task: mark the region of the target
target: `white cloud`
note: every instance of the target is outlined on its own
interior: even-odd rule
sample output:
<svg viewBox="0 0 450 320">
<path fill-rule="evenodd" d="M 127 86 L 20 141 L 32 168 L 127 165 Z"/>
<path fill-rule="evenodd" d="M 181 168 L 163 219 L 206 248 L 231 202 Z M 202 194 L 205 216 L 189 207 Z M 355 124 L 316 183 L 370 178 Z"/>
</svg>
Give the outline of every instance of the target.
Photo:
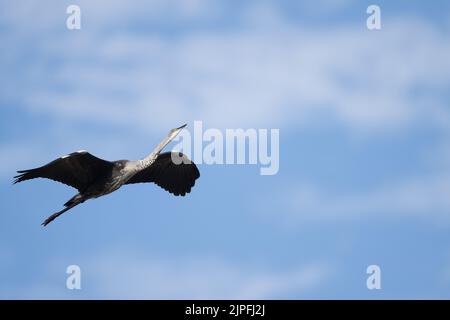
<svg viewBox="0 0 450 320">
<path fill-rule="evenodd" d="M 348 9 L 350 5 L 352 5 L 356 2 L 353 0 L 323 0 L 319 1 L 300 1 L 296 4 L 303 10 L 313 15 L 326 15 L 335 14 L 340 12 L 345 9 Z"/>
<path fill-rule="evenodd" d="M 428 222 L 441 224 L 450 222 L 450 196 L 450 177 L 447 173 L 439 176 L 427 176 L 411 178 L 405 181 L 392 181 L 389 185 L 379 186 L 367 191 L 334 192 L 328 192 L 322 189 L 307 185 L 298 185 L 287 189 L 292 191 L 281 195 L 274 202 L 278 209 L 282 206 L 283 210 L 276 210 L 276 219 L 284 225 L 293 226 L 309 222 L 330 223 L 352 221 L 370 221 L 367 219 L 389 219 L 423 218 Z M 265 218 L 272 219 L 274 212 L 270 213 L 267 208 L 261 210 L 266 213 Z M 281 216 L 280 212 L 286 213 Z"/>
<path fill-rule="evenodd" d="M 312 263 L 289 269 L 276 271 L 268 270 L 263 266 L 237 265 L 229 263 L 221 259 L 208 257 L 174 258 L 169 259 L 138 254 L 131 254 L 129 249 L 127 254 L 105 254 L 77 262 L 81 269 L 81 281 L 82 291 L 77 294 L 68 290 L 64 287 L 65 281 L 59 280 L 55 282 L 55 275 L 60 274 L 63 278 L 64 274 L 60 269 L 65 264 L 57 263 L 50 263 L 43 281 L 16 288 L 9 292 L 9 298 L 59 298 L 64 299 L 85 297 L 101 299 L 253 299 L 278 298 L 289 295 L 291 297 L 303 297 L 323 284 L 330 276 L 331 270 L 322 263 Z"/>
<path fill-rule="evenodd" d="M 310 124 L 311 120 L 327 117 L 358 131 L 381 132 L 423 122 L 434 124 L 449 115 L 438 95 L 446 90 L 450 81 L 450 46 L 446 40 L 446 32 L 434 27 L 430 21 L 400 17 L 394 21 L 386 21 L 381 32 L 370 32 L 362 26 L 332 26 L 328 29 L 313 29 L 289 23 L 275 10 L 264 10 L 256 4 L 242 12 L 239 28 L 180 28 L 174 37 L 148 30 L 139 34 L 125 28 L 119 33 L 87 26 L 76 34 L 62 33 L 57 43 L 44 37 L 41 42 L 33 44 L 39 49 L 33 57 L 31 65 L 20 78 L 13 80 L 13 87 L 23 85 L 22 95 L 13 90 L 7 95 L 31 110 L 56 115 L 64 121 L 94 121 L 136 127 L 146 131 L 171 128 L 175 123 L 199 119 L 216 126 L 277 126 L 296 127 Z M 122 5 L 94 6 L 86 2 L 83 6 L 84 12 L 101 15 L 104 25 L 114 27 L 118 17 L 129 22 L 143 14 L 141 10 Z M 208 6 L 198 5 L 191 8 L 189 4 L 179 15 L 208 16 L 202 10 L 215 10 Z M 50 72 L 42 64 L 44 60 L 62 58 L 61 63 Z M 145 9 L 159 8 L 158 1 Z M 9 19 L 13 29 L 22 17 L 17 21 Z M 27 29 L 28 35 L 33 36 L 33 29 Z M 267 21 L 271 21 L 269 29 L 264 27 Z M 66 87 L 63 91 L 54 89 L 61 86 Z M 168 15 L 170 10 L 157 11 Z M 28 44 L 20 43 L 22 50 Z M 416 88 L 425 88 L 420 93 Z M 54 23 L 51 28 L 59 28 Z"/>
<path fill-rule="evenodd" d="M 281 271 L 265 271 L 263 266 L 250 267 L 243 265 L 236 266 L 224 261 L 213 258 L 194 258 L 173 260 L 131 256 L 121 257 L 112 255 L 104 257 L 95 263 L 95 278 L 98 295 L 110 298 L 124 298 L 179 299 L 253 299 L 276 298 L 288 294 L 294 294 L 303 295 L 323 283 L 328 276 L 330 270 L 323 265 L 315 263 Z"/>
</svg>

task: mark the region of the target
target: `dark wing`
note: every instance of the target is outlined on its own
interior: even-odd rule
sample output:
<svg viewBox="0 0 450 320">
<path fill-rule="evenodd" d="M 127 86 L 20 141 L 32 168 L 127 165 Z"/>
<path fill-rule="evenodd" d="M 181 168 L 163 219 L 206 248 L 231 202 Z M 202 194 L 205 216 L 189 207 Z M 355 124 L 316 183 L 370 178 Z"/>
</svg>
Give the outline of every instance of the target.
<svg viewBox="0 0 450 320">
<path fill-rule="evenodd" d="M 195 184 L 195 180 L 200 177 L 199 171 L 195 164 L 188 159 L 184 154 L 177 152 L 173 153 L 171 152 L 167 152 L 159 155 L 153 164 L 147 168 L 139 172 L 126 182 L 126 184 L 152 182 L 169 192 L 177 196 L 183 196 L 191 191 L 191 189 Z M 181 164 L 177 164 L 172 161 L 172 153 L 175 159 L 181 160 L 176 162 L 178 163 L 182 160 Z"/>
<path fill-rule="evenodd" d="M 113 163 L 96 157 L 85 151 L 78 151 L 57 159 L 41 167 L 33 169 L 18 171 L 19 175 L 15 176 L 15 183 L 36 178 L 46 178 L 66 184 L 75 188 L 82 192 L 98 178 L 108 173 L 113 167 Z"/>
</svg>

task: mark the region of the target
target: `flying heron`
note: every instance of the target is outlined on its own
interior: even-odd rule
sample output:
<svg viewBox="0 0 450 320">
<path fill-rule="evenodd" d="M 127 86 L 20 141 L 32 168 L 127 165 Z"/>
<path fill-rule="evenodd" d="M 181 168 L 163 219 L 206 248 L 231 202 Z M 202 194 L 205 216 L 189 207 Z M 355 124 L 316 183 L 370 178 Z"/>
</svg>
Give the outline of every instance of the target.
<svg viewBox="0 0 450 320">
<path fill-rule="evenodd" d="M 16 171 L 20 174 L 15 176 L 14 184 L 20 182 L 36 178 L 45 178 L 66 184 L 77 189 L 78 193 L 64 204 L 65 208 L 49 217 L 41 224 L 45 226 L 62 214 L 81 203 L 87 200 L 106 195 L 118 189 L 125 184 L 153 182 L 167 191 L 177 196 L 182 196 L 190 192 L 200 174 L 195 164 L 188 159 L 186 155 L 179 152 L 169 152 L 161 153 L 162 149 L 179 134 L 186 125 L 170 130 L 168 134 L 148 156 L 141 160 L 129 160 L 107 161 L 94 156 L 85 150 L 78 151 L 61 157 L 41 167 L 28 170 Z"/>
</svg>

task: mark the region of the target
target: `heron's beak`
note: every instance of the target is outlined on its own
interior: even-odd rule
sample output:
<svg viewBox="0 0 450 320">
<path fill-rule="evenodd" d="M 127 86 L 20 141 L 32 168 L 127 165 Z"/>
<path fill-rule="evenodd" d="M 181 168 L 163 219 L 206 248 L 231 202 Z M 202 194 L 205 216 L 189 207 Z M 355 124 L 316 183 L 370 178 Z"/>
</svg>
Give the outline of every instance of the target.
<svg viewBox="0 0 450 320">
<path fill-rule="evenodd" d="M 175 138 L 181 131 L 181 130 L 187 126 L 187 124 L 185 124 L 177 128 L 171 130 L 169 135 L 170 139 L 171 140 Z"/>
</svg>

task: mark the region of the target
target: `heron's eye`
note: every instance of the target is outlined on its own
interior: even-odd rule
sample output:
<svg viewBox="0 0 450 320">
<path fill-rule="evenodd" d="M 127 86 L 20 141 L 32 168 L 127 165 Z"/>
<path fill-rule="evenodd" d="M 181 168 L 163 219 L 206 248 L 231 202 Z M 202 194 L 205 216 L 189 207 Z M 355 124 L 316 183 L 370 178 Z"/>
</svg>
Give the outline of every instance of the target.
<svg viewBox="0 0 450 320">
<path fill-rule="evenodd" d="M 180 152 L 179 151 L 178 155 L 180 158 L 184 155 Z"/>
</svg>

